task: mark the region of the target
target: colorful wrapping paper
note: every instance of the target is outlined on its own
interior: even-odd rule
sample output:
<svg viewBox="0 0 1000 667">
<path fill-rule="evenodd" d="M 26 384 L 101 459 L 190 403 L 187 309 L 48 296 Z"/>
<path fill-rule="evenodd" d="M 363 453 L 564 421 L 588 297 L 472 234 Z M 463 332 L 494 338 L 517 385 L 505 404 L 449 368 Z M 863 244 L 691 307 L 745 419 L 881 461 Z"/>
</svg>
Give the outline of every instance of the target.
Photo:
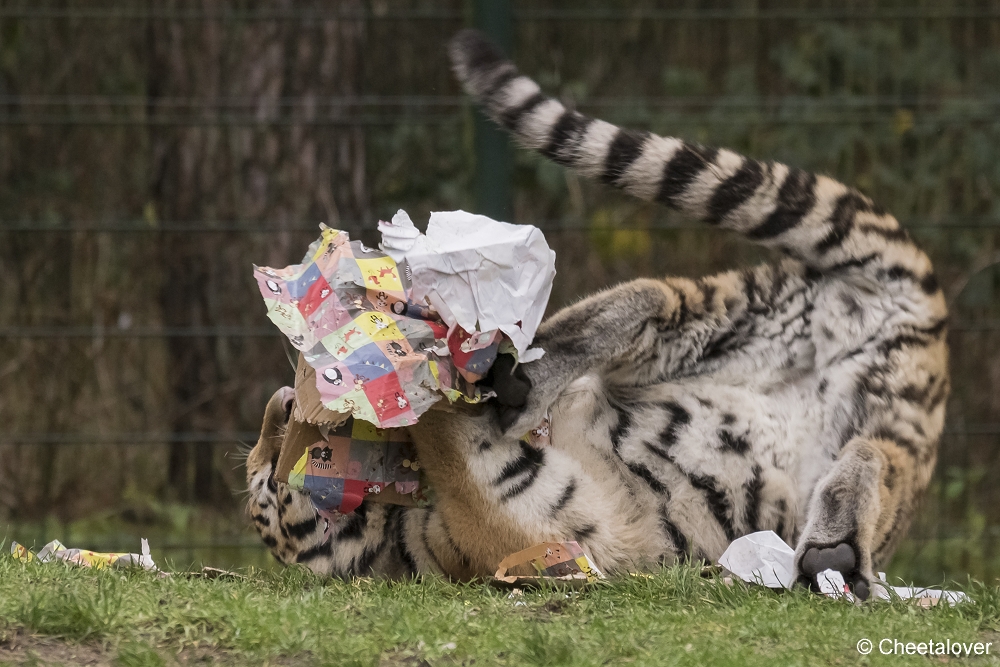
<svg viewBox="0 0 1000 667">
<path fill-rule="evenodd" d="M 25 562 L 30 562 L 35 559 L 43 563 L 59 560 L 79 566 L 97 568 L 138 566 L 156 572 L 157 568 L 151 557 L 147 539 L 141 539 L 141 554 L 127 553 L 102 553 L 83 549 L 67 548 L 58 540 L 53 540 L 47 544 L 36 554 L 17 542 L 11 542 L 11 554 L 14 559 Z"/>
<path fill-rule="evenodd" d="M 328 434 L 307 447 L 288 475 L 289 487 L 308 492 L 314 505 L 325 514 L 353 512 L 368 493 L 379 494 L 391 485 L 398 494 L 404 495 L 416 493 L 420 486 L 419 466 L 406 429 L 380 429 L 365 421 L 349 418 L 345 423 L 330 430 Z"/>
<path fill-rule="evenodd" d="M 323 227 L 321 237 L 311 245 L 301 264 L 279 269 L 254 266 L 254 272 L 270 318 L 316 370 L 316 385 L 324 407 L 383 428 L 409 426 L 443 394 L 453 401 L 461 398 L 474 403 L 482 398 L 474 383 L 485 375 L 495 359 L 502 338 L 499 331 L 468 333 L 460 327 L 448 328 L 431 308 L 410 300 L 412 287 L 406 261 L 397 262 L 383 252 L 349 239 L 348 233 Z"/>
<path fill-rule="evenodd" d="M 543 579 L 572 585 L 593 583 L 605 577 L 585 553 L 576 541 L 542 543 L 507 556 L 499 565 L 493 581 L 506 585 L 536 585 Z M 535 570 L 533 575 L 525 573 L 531 569 Z"/>
</svg>

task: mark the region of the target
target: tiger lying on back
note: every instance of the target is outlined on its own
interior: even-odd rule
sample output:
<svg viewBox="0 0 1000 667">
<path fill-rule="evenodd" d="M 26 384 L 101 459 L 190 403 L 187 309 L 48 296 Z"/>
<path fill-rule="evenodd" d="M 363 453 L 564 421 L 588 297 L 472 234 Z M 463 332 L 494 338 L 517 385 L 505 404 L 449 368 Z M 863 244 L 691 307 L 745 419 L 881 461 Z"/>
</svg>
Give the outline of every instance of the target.
<svg viewBox="0 0 1000 667">
<path fill-rule="evenodd" d="M 946 306 L 927 256 L 914 245 L 895 219 L 858 192 L 825 176 L 593 120 L 546 96 L 478 32 L 463 31 L 449 49 L 457 76 L 490 116 L 524 144 L 564 166 L 784 253 L 782 262 L 696 279 L 637 280 L 602 291 L 553 315 L 535 337 L 545 355 L 497 383 L 498 401 L 463 413 L 427 412 L 410 432 L 438 499 L 431 509 L 408 509 L 369 503 L 330 526 L 319 520 L 307 497 L 274 483 L 273 472 L 290 395 L 279 391 L 268 407 L 260 441 L 248 459 L 251 514 L 264 539 L 278 558 L 338 576 L 438 573 L 461 580 L 491 574 L 505 555 L 543 541 L 576 539 L 604 572 L 637 569 L 688 557 L 716 560 L 731 540 L 748 532 L 771 529 L 796 546 L 796 564 L 803 584 L 828 567 L 839 570 L 860 598 L 867 598 L 874 570 L 888 561 L 906 529 L 934 468 L 949 387 L 945 334 Z M 518 439 L 551 411 L 551 445 L 539 450 Z"/>
</svg>

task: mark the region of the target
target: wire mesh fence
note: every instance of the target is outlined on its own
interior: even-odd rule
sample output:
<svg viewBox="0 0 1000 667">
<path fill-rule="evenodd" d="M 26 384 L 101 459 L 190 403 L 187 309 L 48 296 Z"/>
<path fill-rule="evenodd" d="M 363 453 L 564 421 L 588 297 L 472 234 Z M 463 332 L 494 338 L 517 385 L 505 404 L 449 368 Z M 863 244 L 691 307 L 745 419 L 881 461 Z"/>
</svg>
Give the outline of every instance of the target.
<svg viewBox="0 0 1000 667">
<path fill-rule="evenodd" d="M 239 518 L 237 443 L 253 443 L 266 397 L 292 377 L 276 331 L 267 324 L 250 272 L 251 264 L 284 265 L 298 260 L 322 221 L 374 243 L 376 221 L 403 207 L 419 221 L 431 210 L 476 209 L 483 201 L 475 175 L 508 158 L 482 150 L 474 113 L 450 77 L 443 44 L 456 29 L 477 20 L 478 2 L 292 2 L 273 7 L 220 1 L 193 3 L 5 3 L 0 9 L 0 418 L 0 514 L 12 538 L 72 538 L 92 546 L 122 548 L 140 531 L 156 535 L 181 559 L 262 562 L 262 552 Z M 1000 220 L 1000 5 L 989 1 L 722 1 L 630 2 L 510 2 L 512 49 L 522 67 L 569 104 L 612 121 L 709 143 L 831 174 L 864 190 L 894 212 L 931 254 L 952 306 L 953 395 L 935 479 L 920 516 L 894 564 L 897 573 L 923 577 L 1000 575 L 1000 498 L 992 481 L 1000 471 L 1000 298 L 997 294 Z M 551 309 L 612 283 L 639 276 L 698 275 L 767 258 L 768 254 L 728 236 L 582 181 L 532 155 L 516 152 L 502 182 L 505 219 L 541 226 L 558 256 Z"/>
</svg>

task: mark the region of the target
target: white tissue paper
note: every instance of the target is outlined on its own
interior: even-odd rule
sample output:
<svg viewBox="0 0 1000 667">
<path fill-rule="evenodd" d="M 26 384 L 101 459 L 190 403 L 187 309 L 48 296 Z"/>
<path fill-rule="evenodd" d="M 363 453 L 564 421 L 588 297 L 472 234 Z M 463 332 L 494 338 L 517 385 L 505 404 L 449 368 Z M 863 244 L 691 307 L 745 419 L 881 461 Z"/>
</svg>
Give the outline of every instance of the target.
<svg viewBox="0 0 1000 667">
<path fill-rule="evenodd" d="M 382 236 L 381 250 L 391 257 L 397 263 L 401 262 L 406 254 L 416 243 L 421 234 L 405 211 L 399 209 L 389 222 L 380 221 L 377 226 Z"/>
<path fill-rule="evenodd" d="M 396 253 L 403 254 L 411 272 L 413 300 L 426 300 L 450 327 L 456 324 L 469 333 L 499 330 L 508 336 L 516 349 L 521 363 L 541 358 L 544 353 L 541 349 L 528 350 L 545 311 L 555 273 L 555 254 L 548 246 L 541 231 L 531 225 L 515 225 L 460 211 L 431 213 L 426 235 L 419 233 L 404 211 L 399 211 L 391 222 L 378 226 L 383 235 L 382 249 L 396 260 Z"/>
<path fill-rule="evenodd" d="M 738 538 L 731 543 L 719 560 L 719 564 L 746 582 L 759 584 L 772 588 L 790 588 L 795 581 L 794 562 L 794 550 L 790 547 L 773 531 L 761 531 Z"/>
</svg>

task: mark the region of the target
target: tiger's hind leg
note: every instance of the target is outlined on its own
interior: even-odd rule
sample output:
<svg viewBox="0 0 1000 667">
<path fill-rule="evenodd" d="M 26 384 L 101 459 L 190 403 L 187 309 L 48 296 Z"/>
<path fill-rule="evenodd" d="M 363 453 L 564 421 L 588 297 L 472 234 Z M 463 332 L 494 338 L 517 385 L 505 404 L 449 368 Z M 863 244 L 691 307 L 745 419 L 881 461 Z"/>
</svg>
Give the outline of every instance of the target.
<svg viewBox="0 0 1000 667">
<path fill-rule="evenodd" d="M 818 591 L 817 575 L 828 569 L 839 571 L 858 598 L 866 599 L 870 596 L 875 569 L 886 562 L 909 526 L 917 498 L 928 483 L 933 461 L 922 460 L 904 444 L 888 438 L 867 438 L 859 437 L 847 443 L 831 471 L 817 486 L 811 501 L 806 524 L 796 550 L 796 562 L 802 583 Z"/>
<path fill-rule="evenodd" d="M 657 526 L 655 508 L 645 512 L 610 469 L 586 465 L 577 454 L 555 446 L 538 447 L 503 432 L 493 405 L 451 413 L 429 411 L 410 429 L 419 460 L 434 492 L 435 511 L 439 514 L 449 553 L 458 554 L 461 568 L 445 567 L 445 572 L 460 579 L 492 575 L 503 557 L 542 542 L 573 540 L 578 542 L 602 570 L 611 571 L 656 558 L 667 548 Z"/>
</svg>

